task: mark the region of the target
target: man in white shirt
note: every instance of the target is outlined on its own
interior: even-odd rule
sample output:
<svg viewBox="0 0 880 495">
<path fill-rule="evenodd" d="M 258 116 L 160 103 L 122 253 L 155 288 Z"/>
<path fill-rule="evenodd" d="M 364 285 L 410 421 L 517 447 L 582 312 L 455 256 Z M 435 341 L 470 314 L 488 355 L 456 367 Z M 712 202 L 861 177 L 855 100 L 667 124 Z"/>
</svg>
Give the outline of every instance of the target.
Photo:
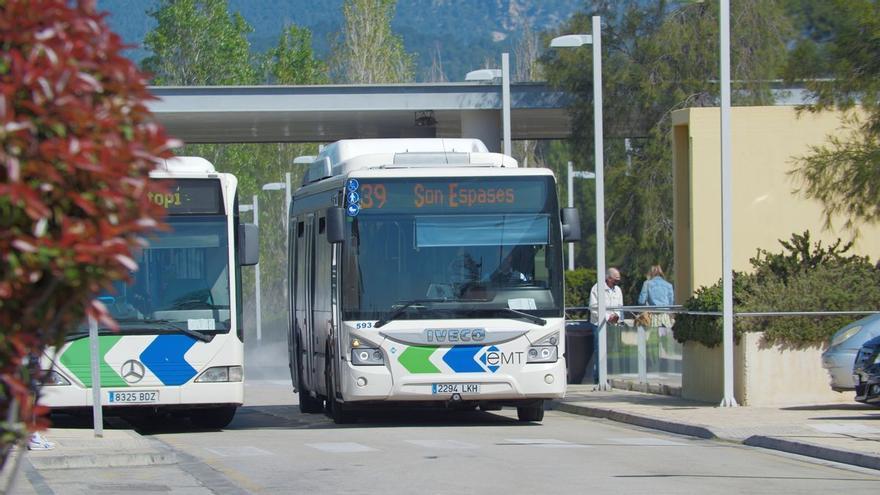
<svg viewBox="0 0 880 495">
<path fill-rule="evenodd" d="M 618 285 L 620 281 L 620 273 L 618 269 L 611 267 L 607 270 L 604 283 L 605 287 L 605 308 L 623 306 L 623 298 L 621 289 Z M 598 314 L 597 310 L 598 304 L 598 282 L 592 286 L 590 294 L 589 305 L 591 309 L 591 321 L 594 325 L 598 325 Z M 618 311 L 606 311 L 606 319 L 609 324 L 613 324 L 622 323 L 623 317 L 622 313 Z"/>
</svg>

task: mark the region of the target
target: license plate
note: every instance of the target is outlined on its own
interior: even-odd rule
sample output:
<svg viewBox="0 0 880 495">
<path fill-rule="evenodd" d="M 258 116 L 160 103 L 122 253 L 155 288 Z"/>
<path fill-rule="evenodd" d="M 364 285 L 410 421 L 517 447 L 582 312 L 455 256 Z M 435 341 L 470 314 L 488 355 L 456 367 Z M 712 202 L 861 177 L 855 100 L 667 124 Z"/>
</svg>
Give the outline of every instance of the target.
<svg viewBox="0 0 880 495">
<path fill-rule="evenodd" d="M 134 404 L 153 403 L 158 402 L 159 398 L 158 391 L 144 390 L 146 391 L 108 391 L 108 404 Z"/>
<path fill-rule="evenodd" d="M 478 394 L 480 391 L 480 385 L 473 383 L 437 383 L 432 385 L 432 394 Z"/>
<path fill-rule="evenodd" d="M 853 381 L 856 386 L 861 384 L 860 374 L 855 374 L 853 376 L 852 374 Z"/>
</svg>

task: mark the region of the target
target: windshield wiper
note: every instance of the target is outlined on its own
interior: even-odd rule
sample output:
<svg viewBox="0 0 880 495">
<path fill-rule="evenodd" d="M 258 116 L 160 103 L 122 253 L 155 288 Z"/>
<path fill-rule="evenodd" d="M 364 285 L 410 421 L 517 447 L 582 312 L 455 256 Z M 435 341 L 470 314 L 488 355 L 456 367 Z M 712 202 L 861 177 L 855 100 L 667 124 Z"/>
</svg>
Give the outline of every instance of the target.
<svg viewBox="0 0 880 495">
<path fill-rule="evenodd" d="M 151 330 L 155 329 L 164 330 L 170 330 L 182 333 L 204 342 L 211 342 L 211 337 L 205 334 L 188 328 L 175 325 L 170 320 L 162 319 L 147 319 L 127 318 L 125 319 L 118 319 L 117 322 L 121 324 L 133 325 L 140 324 L 144 324 L 146 330 Z M 152 324 L 153 328 L 149 328 Z"/>
<path fill-rule="evenodd" d="M 415 299 L 407 301 L 399 301 L 394 304 L 403 304 L 402 306 L 392 312 L 387 316 L 379 320 L 373 327 L 376 328 L 380 328 L 398 317 L 406 311 L 407 309 L 415 304 L 434 302 L 446 302 L 450 300 L 446 298 L 434 298 L 432 299 Z"/>
<path fill-rule="evenodd" d="M 493 311 L 501 311 L 527 320 L 533 323 L 543 326 L 547 324 L 546 320 L 540 317 L 521 311 L 506 307 L 501 307 L 499 308 L 492 308 L 488 310 Z"/>
</svg>

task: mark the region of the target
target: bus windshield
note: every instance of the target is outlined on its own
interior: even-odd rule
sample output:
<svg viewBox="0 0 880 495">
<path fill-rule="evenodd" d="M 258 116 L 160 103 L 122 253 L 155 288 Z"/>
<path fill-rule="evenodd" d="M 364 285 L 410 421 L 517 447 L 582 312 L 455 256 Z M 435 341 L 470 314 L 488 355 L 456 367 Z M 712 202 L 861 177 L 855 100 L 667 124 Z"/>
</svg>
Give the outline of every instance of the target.
<svg viewBox="0 0 880 495">
<path fill-rule="evenodd" d="M 563 309 L 561 246 L 554 184 L 550 176 L 531 177 L 365 180 L 358 184 L 358 212 L 353 216 L 350 204 L 342 276 L 344 317 L 349 320 L 376 320 L 394 314 L 394 319 L 469 318 L 511 318 L 511 309 L 541 317 L 561 317 Z"/>
<path fill-rule="evenodd" d="M 148 237 L 149 246 L 135 256 L 139 269 L 131 274 L 131 282 L 118 281 L 113 283 L 113 289 L 101 293 L 98 297 L 118 323 L 122 333 L 157 333 L 193 330 L 205 334 L 229 331 L 231 327 L 230 314 L 229 251 L 228 226 L 226 217 L 221 215 L 199 216 L 168 216 L 166 221 L 172 230 L 153 234 Z M 87 325 L 80 325 L 79 332 L 87 331 Z"/>
</svg>

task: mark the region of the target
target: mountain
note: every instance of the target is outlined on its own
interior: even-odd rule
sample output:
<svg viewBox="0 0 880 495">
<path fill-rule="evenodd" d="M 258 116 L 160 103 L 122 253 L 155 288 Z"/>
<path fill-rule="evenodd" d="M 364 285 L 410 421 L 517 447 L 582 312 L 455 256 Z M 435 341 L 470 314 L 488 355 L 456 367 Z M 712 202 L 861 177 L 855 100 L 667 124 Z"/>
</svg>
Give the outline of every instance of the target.
<svg viewBox="0 0 880 495">
<path fill-rule="evenodd" d="M 435 61 L 441 62 L 445 77 L 452 81 L 462 81 L 466 72 L 484 67 L 488 62 L 500 67 L 501 52 L 512 52 L 524 26 L 528 25 L 536 32 L 557 28 L 582 5 L 582 0 L 399 0 L 392 26 L 396 33 L 402 36 L 406 50 L 416 55 L 417 78 L 424 81 Z M 312 30 L 315 49 L 319 56 L 325 57 L 330 53 L 333 39 L 342 25 L 342 0 L 229 0 L 230 11 L 239 11 L 255 30 L 249 37 L 253 51 L 261 52 L 272 46 L 285 25 L 295 24 Z M 158 0 L 97 0 L 98 9 L 108 11 L 108 23 L 127 43 L 138 46 L 129 51 L 129 56 L 138 62 L 148 53 L 140 46 L 146 33 L 156 25 L 148 12 L 157 8 Z"/>
</svg>

